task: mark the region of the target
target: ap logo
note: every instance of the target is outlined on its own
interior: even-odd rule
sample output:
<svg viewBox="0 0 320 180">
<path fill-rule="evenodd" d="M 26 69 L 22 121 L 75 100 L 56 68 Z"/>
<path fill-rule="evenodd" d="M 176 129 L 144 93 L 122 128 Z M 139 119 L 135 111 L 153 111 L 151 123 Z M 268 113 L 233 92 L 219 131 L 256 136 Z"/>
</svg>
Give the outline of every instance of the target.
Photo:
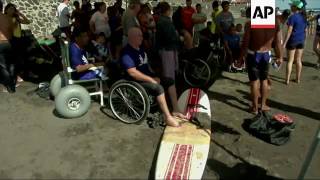
<svg viewBox="0 0 320 180">
<path fill-rule="evenodd" d="M 251 28 L 275 28 L 275 0 L 251 0 Z"/>
</svg>

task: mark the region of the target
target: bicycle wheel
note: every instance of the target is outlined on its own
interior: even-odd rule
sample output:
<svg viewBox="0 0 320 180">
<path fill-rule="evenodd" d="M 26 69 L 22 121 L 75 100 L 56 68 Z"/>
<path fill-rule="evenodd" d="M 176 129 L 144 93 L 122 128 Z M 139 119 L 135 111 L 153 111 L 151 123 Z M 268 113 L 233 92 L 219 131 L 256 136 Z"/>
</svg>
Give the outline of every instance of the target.
<svg viewBox="0 0 320 180">
<path fill-rule="evenodd" d="M 211 70 L 208 64 L 204 61 L 200 59 L 194 59 L 196 60 L 188 61 L 184 61 L 186 62 L 185 66 L 183 70 L 183 76 L 186 83 L 192 87 L 202 88 L 206 87 L 206 86 L 210 79 L 211 75 Z"/>
<path fill-rule="evenodd" d="M 128 124 L 137 123 L 141 122 L 146 119 L 149 113 L 150 109 L 150 105 L 149 98 L 145 90 L 138 84 L 133 82 L 119 81 L 112 86 L 110 91 L 109 98 L 109 104 L 111 108 L 112 112 L 116 117 L 118 119 L 123 122 Z"/>
</svg>

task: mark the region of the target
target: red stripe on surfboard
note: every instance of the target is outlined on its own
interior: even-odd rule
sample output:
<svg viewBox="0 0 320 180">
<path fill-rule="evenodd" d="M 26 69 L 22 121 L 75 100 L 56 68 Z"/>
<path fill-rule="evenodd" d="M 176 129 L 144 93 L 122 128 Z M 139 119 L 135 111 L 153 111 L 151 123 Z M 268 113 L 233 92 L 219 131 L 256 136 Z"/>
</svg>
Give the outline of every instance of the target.
<svg viewBox="0 0 320 180">
<path fill-rule="evenodd" d="M 190 108 L 189 104 L 191 104 L 191 100 L 192 102 L 194 88 L 191 88 L 189 92 L 189 95 L 188 100 L 186 104 L 186 112 L 185 112 L 188 120 L 189 118 L 190 120 Z"/>
<path fill-rule="evenodd" d="M 192 89 L 191 89 L 188 94 L 188 97 L 187 102 L 184 109 L 185 111 L 185 113 L 188 119 L 189 119 L 188 116 L 188 108 L 189 108 L 188 104 L 190 103 L 190 99 L 192 96 L 191 97 L 192 93 Z"/>
<path fill-rule="evenodd" d="M 172 179 L 176 180 L 177 179 L 181 179 L 182 174 L 183 170 L 183 169 L 185 165 L 186 158 L 188 158 L 187 155 L 188 145 L 183 145 L 179 146 L 181 147 L 178 154 L 179 154 L 175 164 L 172 176 L 171 180 Z"/>
<path fill-rule="evenodd" d="M 194 115 L 194 111 L 195 111 L 197 107 L 193 106 L 189 106 L 191 105 L 195 105 L 198 104 L 199 95 L 200 93 L 200 89 L 196 88 L 192 88 L 190 91 L 191 93 L 191 97 L 189 98 L 187 111 L 186 115 L 187 113 L 187 118 L 190 120 Z"/>
<path fill-rule="evenodd" d="M 185 165 L 183 173 L 182 179 L 189 179 L 190 170 L 191 162 L 190 164 L 193 150 L 193 146 L 190 145 L 188 148 L 187 157 L 188 157 L 186 163 L 185 161 Z"/>
<path fill-rule="evenodd" d="M 171 167 L 173 164 L 173 162 L 171 162 L 175 159 L 173 159 L 175 155 L 176 154 L 178 149 L 177 146 L 179 146 L 179 144 L 174 144 L 174 146 L 171 152 L 171 153 L 168 165 L 165 173 L 164 178 L 166 178 L 168 171 Z"/>
<path fill-rule="evenodd" d="M 179 149 L 180 149 L 180 145 L 178 144 L 177 144 L 174 149 L 174 152 L 172 157 L 170 161 L 171 161 L 170 164 L 169 168 L 165 176 L 165 179 L 171 179 L 171 176 L 173 172 L 172 171 L 175 165 L 178 155 Z"/>
<path fill-rule="evenodd" d="M 192 92 L 190 100 L 188 103 L 190 105 L 197 105 L 199 100 L 200 92 L 201 92 L 200 89 L 196 88 L 192 88 L 191 90 Z M 198 107 L 196 106 L 188 106 L 187 117 L 189 119 L 193 118 L 195 114 L 196 111 L 197 113 Z"/>
</svg>

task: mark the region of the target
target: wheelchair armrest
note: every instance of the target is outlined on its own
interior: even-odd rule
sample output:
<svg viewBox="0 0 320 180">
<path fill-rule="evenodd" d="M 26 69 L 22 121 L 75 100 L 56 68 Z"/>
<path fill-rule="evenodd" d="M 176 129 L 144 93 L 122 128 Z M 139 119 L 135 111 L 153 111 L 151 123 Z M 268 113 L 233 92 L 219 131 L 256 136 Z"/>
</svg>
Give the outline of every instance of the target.
<svg viewBox="0 0 320 180">
<path fill-rule="evenodd" d="M 86 59 L 88 60 L 88 61 L 92 63 L 95 63 L 95 58 L 94 57 L 90 57 Z"/>
<path fill-rule="evenodd" d="M 78 84 L 92 82 L 101 81 L 101 79 L 97 78 L 93 78 L 95 79 L 83 80 L 73 80 L 74 83 Z"/>
<path fill-rule="evenodd" d="M 67 67 L 67 72 L 70 73 L 75 72 L 77 71 L 71 68 L 72 67 Z"/>
</svg>

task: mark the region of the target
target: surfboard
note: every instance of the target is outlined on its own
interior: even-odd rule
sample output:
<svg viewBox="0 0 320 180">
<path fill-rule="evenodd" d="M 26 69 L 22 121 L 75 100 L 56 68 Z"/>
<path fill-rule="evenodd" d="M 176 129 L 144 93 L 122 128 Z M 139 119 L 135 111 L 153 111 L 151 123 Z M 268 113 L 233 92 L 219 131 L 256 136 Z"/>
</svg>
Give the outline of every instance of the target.
<svg viewBox="0 0 320 180">
<path fill-rule="evenodd" d="M 155 177 L 157 179 L 201 179 L 206 163 L 209 151 L 211 132 L 211 112 L 209 98 L 203 91 L 197 88 L 192 88 L 183 92 L 181 96 L 178 98 L 179 109 L 187 115 L 187 119 L 177 119 L 181 122 L 181 127 L 173 127 L 167 126 L 164 131 L 157 159 Z"/>
</svg>

